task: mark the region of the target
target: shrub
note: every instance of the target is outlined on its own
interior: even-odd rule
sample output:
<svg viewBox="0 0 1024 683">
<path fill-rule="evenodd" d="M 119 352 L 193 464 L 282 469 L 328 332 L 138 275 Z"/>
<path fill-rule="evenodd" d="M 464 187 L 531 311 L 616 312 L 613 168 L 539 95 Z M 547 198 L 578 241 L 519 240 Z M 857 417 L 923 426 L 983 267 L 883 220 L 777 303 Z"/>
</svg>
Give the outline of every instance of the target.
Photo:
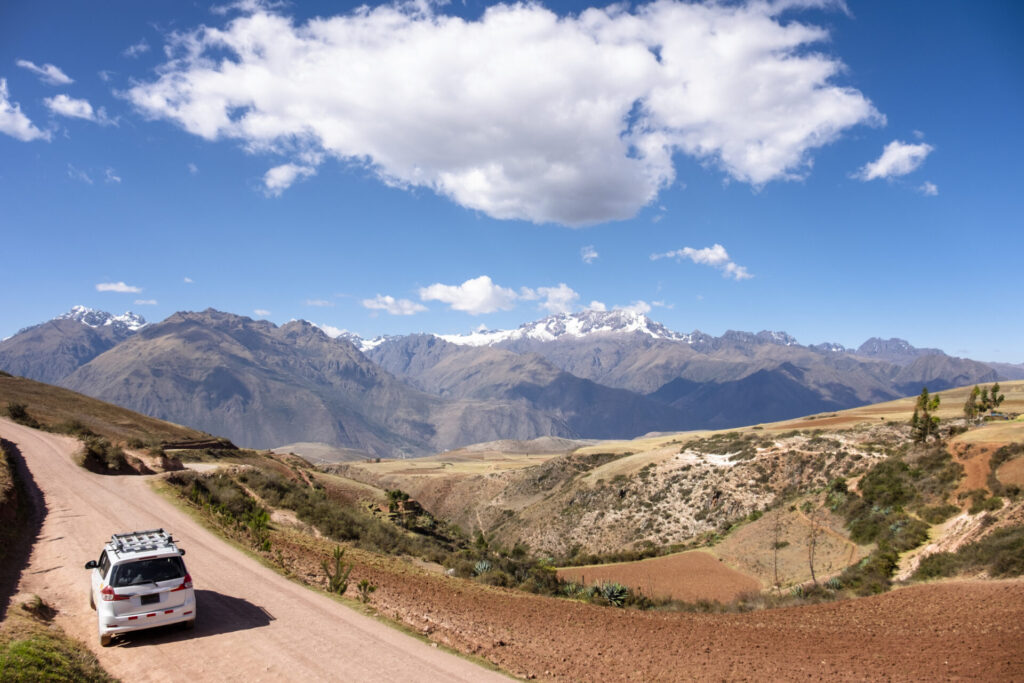
<svg viewBox="0 0 1024 683">
<path fill-rule="evenodd" d="M 328 590 L 333 593 L 340 595 L 344 594 L 347 589 L 348 584 L 347 580 L 352 568 L 352 564 L 344 565 L 343 560 L 345 550 L 340 546 L 336 546 L 330 560 L 326 559 L 322 560 L 322 567 L 328 579 Z"/>
<path fill-rule="evenodd" d="M 357 585 L 357 589 L 360 601 L 365 604 L 369 602 L 370 595 L 377 590 L 377 586 L 369 581 L 370 580 L 363 578 Z"/>
<path fill-rule="evenodd" d="M 13 402 L 9 402 L 5 411 L 6 415 L 13 421 L 28 427 L 37 429 L 42 426 L 37 420 L 28 413 L 27 405 L 23 403 Z"/>
</svg>

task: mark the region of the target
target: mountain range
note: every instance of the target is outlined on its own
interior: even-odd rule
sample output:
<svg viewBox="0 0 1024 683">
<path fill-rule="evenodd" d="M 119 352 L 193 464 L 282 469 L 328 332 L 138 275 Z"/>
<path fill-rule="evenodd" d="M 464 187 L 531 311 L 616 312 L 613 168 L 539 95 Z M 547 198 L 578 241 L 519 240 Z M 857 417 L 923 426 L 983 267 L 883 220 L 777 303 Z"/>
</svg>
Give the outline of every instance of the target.
<svg viewBox="0 0 1024 683">
<path fill-rule="evenodd" d="M 903 340 L 871 338 L 855 351 L 830 343 L 804 346 L 785 332 L 727 332 L 718 338 L 701 332 L 676 333 L 642 314 L 618 310 L 554 315 L 513 330 L 442 336 L 422 334 L 366 340 L 349 334 L 333 337 L 305 320 L 280 325 L 213 310 L 176 313 L 160 323 L 148 323 L 133 314 L 117 316 L 76 306 L 70 313 L 24 330 L 0 343 L 0 370 L 66 387 L 157 417 L 227 437 L 241 445 L 266 449 L 295 442 L 320 442 L 377 456 L 416 456 L 484 441 L 552 436 L 571 438 L 627 438 L 653 431 L 730 427 L 846 408 L 917 393 L 923 385 L 934 391 L 961 385 L 1024 377 L 1024 365 L 990 364 L 949 356 L 936 349 L 917 349 Z"/>
</svg>

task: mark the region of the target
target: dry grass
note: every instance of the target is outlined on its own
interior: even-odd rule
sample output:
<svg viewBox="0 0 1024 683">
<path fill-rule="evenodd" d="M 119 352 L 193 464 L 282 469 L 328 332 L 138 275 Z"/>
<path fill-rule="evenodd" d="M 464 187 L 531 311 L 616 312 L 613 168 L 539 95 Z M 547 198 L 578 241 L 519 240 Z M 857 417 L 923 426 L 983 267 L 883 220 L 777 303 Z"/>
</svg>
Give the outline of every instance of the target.
<svg viewBox="0 0 1024 683">
<path fill-rule="evenodd" d="M 93 432 L 114 442 L 143 441 L 178 441 L 210 438 L 205 434 L 189 428 L 147 416 L 65 389 L 24 378 L 0 375 L 0 410 L 11 403 L 25 404 L 30 415 L 45 425 L 53 427 L 64 423 L 79 422 Z"/>
</svg>

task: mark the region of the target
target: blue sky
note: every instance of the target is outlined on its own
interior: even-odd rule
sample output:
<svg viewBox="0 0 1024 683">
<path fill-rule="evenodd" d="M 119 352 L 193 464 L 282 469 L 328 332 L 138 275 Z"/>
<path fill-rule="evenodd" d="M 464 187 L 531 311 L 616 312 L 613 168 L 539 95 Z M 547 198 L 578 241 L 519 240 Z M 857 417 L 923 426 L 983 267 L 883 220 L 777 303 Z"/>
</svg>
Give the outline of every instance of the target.
<svg viewBox="0 0 1024 683">
<path fill-rule="evenodd" d="M 807 345 L 830 340 L 855 347 L 870 336 L 896 337 L 978 359 L 1024 362 L 1024 326 L 1016 275 L 1024 251 L 1021 113 L 1024 109 L 1024 8 L 1005 2 L 810 2 L 707 5 L 670 2 L 613 9 L 578 2 L 514 7 L 470 3 L 354 6 L 340 3 L 262 4 L 251 0 L 231 6 L 176 2 L 6 2 L 0 9 L 0 208 L 6 285 L 0 295 L 0 338 L 80 304 L 159 320 L 176 311 L 211 307 L 282 323 L 297 317 L 366 336 L 513 327 L 558 311 L 632 306 L 678 331 L 785 330 Z"/>
</svg>

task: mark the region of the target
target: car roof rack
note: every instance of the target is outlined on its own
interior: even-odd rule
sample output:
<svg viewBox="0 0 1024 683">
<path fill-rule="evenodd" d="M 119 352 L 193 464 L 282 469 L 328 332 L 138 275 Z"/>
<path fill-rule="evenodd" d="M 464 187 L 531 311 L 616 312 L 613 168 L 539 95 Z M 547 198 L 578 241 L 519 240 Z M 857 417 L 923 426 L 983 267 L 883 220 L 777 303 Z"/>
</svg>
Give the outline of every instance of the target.
<svg viewBox="0 0 1024 683">
<path fill-rule="evenodd" d="M 174 542 L 172 535 L 161 528 L 152 530 L 136 531 L 120 534 L 113 534 L 111 538 L 111 544 L 119 553 L 155 550 L 172 547 Z"/>
</svg>

